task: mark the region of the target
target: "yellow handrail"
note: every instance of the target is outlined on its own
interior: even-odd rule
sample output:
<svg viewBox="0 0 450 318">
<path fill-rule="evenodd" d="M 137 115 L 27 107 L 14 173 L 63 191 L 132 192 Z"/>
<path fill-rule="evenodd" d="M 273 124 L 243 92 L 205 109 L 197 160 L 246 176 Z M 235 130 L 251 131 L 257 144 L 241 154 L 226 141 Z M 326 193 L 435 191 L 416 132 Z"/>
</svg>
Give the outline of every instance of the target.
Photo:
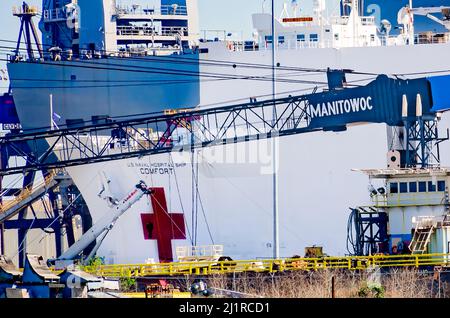
<svg viewBox="0 0 450 318">
<path fill-rule="evenodd" d="M 95 275 L 107 277 L 131 277 L 164 276 L 205 275 L 211 275 L 248 272 L 263 272 L 272 273 L 286 271 L 317 271 L 323 269 L 336 269 L 363 270 L 373 266 L 383 267 L 413 267 L 417 268 L 421 266 L 450 266 L 450 254 L 423 254 L 419 255 L 385 255 L 342 257 L 308 258 L 290 259 L 268 260 L 246 260 L 217 262 L 211 261 L 170 263 L 146 264 L 104 265 L 96 267 L 91 267 L 87 266 L 83 268 L 85 271 Z"/>
</svg>

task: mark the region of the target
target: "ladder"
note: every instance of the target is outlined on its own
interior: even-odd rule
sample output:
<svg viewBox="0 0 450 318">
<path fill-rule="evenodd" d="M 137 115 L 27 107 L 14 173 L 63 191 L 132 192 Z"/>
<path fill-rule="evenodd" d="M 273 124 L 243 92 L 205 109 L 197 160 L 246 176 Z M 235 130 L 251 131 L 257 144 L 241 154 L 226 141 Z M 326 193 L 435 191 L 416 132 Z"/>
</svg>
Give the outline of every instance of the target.
<svg viewBox="0 0 450 318">
<path fill-rule="evenodd" d="M 430 228 L 421 229 L 417 229 L 415 230 L 413 238 L 409 246 L 410 250 L 411 250 L 412 254 L 423 254 L 426 252 L 428 244 L 429 244 L 432 233 L 433 233 L 434 227 L 430 227 Z"/>
<path fill-rule="evenodd" d="M 443 220 L 443 226 L 450 226 L 450 203 L 449 190 L 446 186 L 445 197 L 446 213 Z"/>
<path fill-rule="evenodd" d="M 425 218 L 420 220 L 416 224 L 416 226 L 413 237 L 409 246 L 409 248 L 412 254 L 424 254 L 427 250 L 428 244 L 430 243 L 431 237 L 433 233 L 435 228 L 435 224 L 432 218 Z"/>
</svg>

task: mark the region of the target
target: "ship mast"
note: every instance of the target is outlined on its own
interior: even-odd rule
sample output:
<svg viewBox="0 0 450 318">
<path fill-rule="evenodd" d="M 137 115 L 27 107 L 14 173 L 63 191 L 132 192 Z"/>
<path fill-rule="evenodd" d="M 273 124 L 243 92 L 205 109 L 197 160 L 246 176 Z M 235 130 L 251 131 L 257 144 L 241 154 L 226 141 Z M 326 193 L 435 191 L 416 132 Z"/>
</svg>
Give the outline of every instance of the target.
<svg viewBox="0 0 450 318">
<path fill-rule="evenodd" d="M 18 8 L 14 7 L 13 10 L 13 15 L 20 18 L 21 22 L 19 36 L 15 53 L 15 56 L 18 57 L 20 52 L 20 47 L 22 43 L 22 36 L 24 39 L 28 56 L 29 59 L 34 60 L 34 53 L 32 43 L 32 37 L 34 38 L 35 42 L 38 52 L 40 58 L 43 58 L 43 52 L 41 44 L 34 24 L 32 18 L 38 14 L 38 11 L 36 7 L 31 7 L 26 3 L 24 1 L 22 6 Z"/>
</svg>

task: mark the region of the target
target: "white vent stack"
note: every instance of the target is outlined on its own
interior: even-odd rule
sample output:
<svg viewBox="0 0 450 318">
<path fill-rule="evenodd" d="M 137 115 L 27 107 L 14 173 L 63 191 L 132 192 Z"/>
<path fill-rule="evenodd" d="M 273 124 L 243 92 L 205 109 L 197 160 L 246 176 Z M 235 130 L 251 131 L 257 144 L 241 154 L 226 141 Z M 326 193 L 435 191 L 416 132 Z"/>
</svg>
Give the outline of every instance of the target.
<svg viewBox="0 0 450 318">
<path fill-rule="evenodd" d="M 402 98 L 402 116 L 403 118 L 407 118 L 408 116 L 408 102 L 406 94 L 404 94 Z"/>
<path fill-rule="evenodd" d="M 422 99 L 420 94 L 417 94 L 416 101 L 416 116 L 418 117 L 422 117 L 423 113 Z"/>
</svg>

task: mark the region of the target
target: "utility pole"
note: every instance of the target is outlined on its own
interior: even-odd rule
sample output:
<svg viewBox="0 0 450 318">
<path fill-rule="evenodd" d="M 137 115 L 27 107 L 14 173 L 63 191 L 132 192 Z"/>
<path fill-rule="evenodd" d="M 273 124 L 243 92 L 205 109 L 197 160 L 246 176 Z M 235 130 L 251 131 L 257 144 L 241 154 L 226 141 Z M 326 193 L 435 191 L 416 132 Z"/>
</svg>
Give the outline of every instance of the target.
<svg viewBox="0 0 450 318">
<path fill-rule="evenodd" d="M 279 259 L 280 255 L 279 246 L 279 214 L 278 199 L 279 195 L 278 190 L 278 173 L 277 168 L 278 154 L 277 141 L 276 137 L 272 137 L 272 149 L 273 181 L 273 216 L 274 220 L 273 229 L 273 255 L 274 259 Z M 276 97 L 276 46 L 275 17 L 275 7 L 274 0 L 272 0 L 272 97 L 274 101 Z M 277 115 L 275 102 L 274 102 L 273 111 L 273 123 L 276 124 Z M 278 133 L 276 127 L 274 127 L 274 134 Z"/>
</svg>

